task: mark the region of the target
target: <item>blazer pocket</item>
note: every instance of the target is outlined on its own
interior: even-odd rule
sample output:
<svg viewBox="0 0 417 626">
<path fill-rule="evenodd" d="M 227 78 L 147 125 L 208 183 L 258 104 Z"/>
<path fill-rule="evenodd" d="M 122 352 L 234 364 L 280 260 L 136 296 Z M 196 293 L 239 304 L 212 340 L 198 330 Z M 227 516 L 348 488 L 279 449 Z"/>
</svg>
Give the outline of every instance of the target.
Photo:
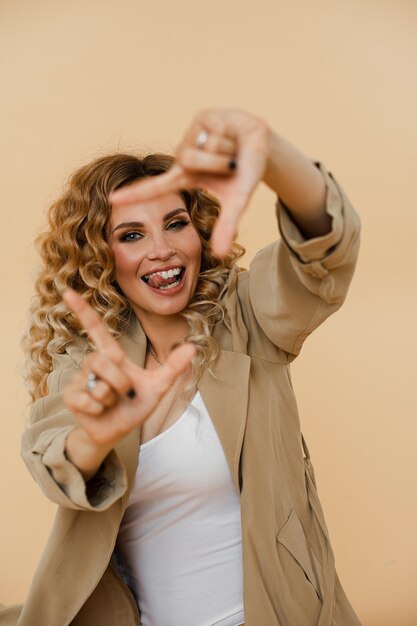
<svg viewBox="0 0 417 626">
<path fill-rule="evenodd" d="M 323 596 L 320 587 L 319 581 L 323 579 L 321 565 L 309 546 L 303 529 L 295 510 L 292 510 L 287 521 L 277 535 L 277 540 L 291 555 L 302 569 L 306 577 L 313 587 L 320 600 L 323 601 Z"/>
</svg>

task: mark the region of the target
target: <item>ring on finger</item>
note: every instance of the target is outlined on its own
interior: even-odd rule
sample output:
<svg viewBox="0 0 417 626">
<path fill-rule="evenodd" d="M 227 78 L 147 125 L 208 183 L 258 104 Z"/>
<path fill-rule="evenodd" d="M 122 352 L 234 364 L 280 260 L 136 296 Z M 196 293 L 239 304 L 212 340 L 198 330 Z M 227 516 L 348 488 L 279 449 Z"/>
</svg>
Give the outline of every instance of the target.
<svg viewBox="0 0 417 626">
<path fill-rule="evenodd" d="M 89 392 L 93 391 L 97 384 L 99 380 L 97 376 L 94 372 L 90 372 L 87 377 L 86 386 L 87 391 Z"/>
<path fill-rule="evenodd" d="M 199 133 L 196 139 L 195 143 L 197 148 L 204 148 L 204 147 L 207 142 L 208 138 L 208 134 L 206 130 L 202 129 Z"/>
</svg>

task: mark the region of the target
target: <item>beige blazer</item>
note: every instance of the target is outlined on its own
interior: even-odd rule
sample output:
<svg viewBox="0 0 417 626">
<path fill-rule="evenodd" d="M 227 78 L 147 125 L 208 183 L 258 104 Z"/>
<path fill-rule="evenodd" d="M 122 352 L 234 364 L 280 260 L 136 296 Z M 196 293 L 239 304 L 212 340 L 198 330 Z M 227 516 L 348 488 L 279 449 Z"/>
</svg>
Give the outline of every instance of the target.
<svg viewBox="0 0 417 626">
<path fill-rule="evenodd" d="M 327 211 L 333 218 L 330 234 L 305 241 L 283 206 L 278 202 L 278 218 L 282 239 L 259 252 L 248 271 L 237 273 L 224 299 L 226 320 L 213 330 L 221 351 L 212 369 L 205 372 L 198 387 L 217 430 L 241 501 L 245 625 L 250 626 L 360 626 L 359 622 L 338 580 L 331 543 L 318 496 L 308 450 L 302 438 L 288 364 L 297 356 L 306 337 L 343 303 L 353 273 L 359 246 L 359 219 L 342 190 L 320 165 L 327 187 Z M 0 624 L 24 626 L 139 626 L 140 618 L 131 592 L 110 562 L 136 470 L 141 434 L 137 428 L 111 452 L 87 492 L 82 476 L 64 455 L 65 440 L 76 422 L 62 402 L 62 390 L 82 362 L 86 347 L 80 338 L 62 355 L 57 355 L 48 381 L 49 395 L 33 404 L 31 427 L 24 432 L 22 453 L 28 468 L 48 498 L 59 504 L 55 523 L 23 607 L 10 607 L 0 610 Z M 145 363 L 146 337 L 135 319 L 119 344 L 137 364 Z"/>
</svg>

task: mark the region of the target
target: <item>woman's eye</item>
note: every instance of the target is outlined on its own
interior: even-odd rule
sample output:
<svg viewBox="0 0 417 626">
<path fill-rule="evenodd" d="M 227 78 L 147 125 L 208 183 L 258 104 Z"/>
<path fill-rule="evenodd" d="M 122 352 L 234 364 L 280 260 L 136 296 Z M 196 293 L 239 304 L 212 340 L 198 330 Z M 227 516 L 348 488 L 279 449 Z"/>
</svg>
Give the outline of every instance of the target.
<svg viewBox="0 0 417 626">
<path fill-rule="evenodd" d="M 170 223 L 167 228 L 170 229 L 181 229 L 188 225 L 190 223 L 186 220 L 182 219 L 180 220 L 176 220 Z"/>
<path fill-rule="evenodd" d="M 141 234 L 137 232 L 127 232 L 120 237 L 120 241 L 125 242 L 129 242 L 136 241 L 142 238 Z"/>
</svg>

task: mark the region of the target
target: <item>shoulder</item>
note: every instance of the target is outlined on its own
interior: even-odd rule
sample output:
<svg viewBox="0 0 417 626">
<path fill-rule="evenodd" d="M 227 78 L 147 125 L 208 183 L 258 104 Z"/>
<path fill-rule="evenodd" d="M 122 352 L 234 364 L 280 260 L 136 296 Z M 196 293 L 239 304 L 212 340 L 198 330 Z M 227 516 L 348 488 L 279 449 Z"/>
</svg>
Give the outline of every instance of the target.
<svg viewBox="0 0 417 626">
<path fill-rule="evenodd" d="M 252 280 L 265 282 L 267 297 L 273 297 L 271 289 L 267 287 L 269 276 L 263 271 L 264 263 L 256 261 L 256 256 L 250 267 L 250 270 L 241 270 L 236 272 L 234 279 L 229 286 L 224 301 L 226 312 L 224 324 L 231 335 L 230 346 L 235 351 L 247 354 L 252 357 L 277 363 L 288 363 L 287 354 L 280 349 L 268 336 L 264 331 L 255 311 L 251 286 Z M 260 252 L 266 255 L 274 257 L 279 242 L 275 242 Z"/>
</svg>

